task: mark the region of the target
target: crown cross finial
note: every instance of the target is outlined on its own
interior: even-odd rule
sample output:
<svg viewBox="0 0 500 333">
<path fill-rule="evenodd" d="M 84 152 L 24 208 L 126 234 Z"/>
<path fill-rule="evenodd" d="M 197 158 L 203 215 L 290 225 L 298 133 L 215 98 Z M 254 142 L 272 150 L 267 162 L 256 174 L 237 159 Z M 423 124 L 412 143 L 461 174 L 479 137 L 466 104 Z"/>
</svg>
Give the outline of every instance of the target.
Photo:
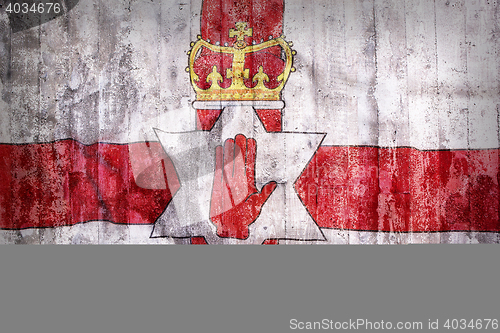
<svg viewBox="0 0 500 333">
<path fill-rule="evenodd" d="M 229 32 L 229 37 L 232 38 L 236 37 L 236 39 L 235 46 L 239 48 L 243 48 L 247 45 L 246 44 L 244 40 L 245 36 L 252 37 L 253 35 L 253 28 L 251 28 L 247 29 L 247 23 L 245 22 L 237 22 L 235 25 L 236 29 L 230 29 Z"/>
</svg>

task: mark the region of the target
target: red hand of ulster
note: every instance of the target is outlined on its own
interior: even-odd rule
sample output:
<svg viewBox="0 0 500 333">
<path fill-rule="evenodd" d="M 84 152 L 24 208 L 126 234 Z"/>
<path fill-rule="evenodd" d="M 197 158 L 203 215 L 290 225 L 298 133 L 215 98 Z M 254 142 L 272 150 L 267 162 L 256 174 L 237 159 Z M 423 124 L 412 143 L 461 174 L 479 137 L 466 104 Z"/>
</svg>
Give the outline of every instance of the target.
<svg viewBox="0 0 500 333">
<path fill-rule="evenodd" d="M 271 182 L 264 185 L 260 194 L 255 185 L 256 142 L 253 138 L 248 139 L 243 135 L 237 135 L 235 139 L 227 139 L 223 146 L 216 146 L 216 164 L 214 181 L 212 193 L 210 217 L 217 228 L 217 233 L 220 237 L 246 239 L 249 235 L 248 226 L 255 221 L 259 215 L 263 205 L 277 186 L 276 182 Z"/>
</svg>

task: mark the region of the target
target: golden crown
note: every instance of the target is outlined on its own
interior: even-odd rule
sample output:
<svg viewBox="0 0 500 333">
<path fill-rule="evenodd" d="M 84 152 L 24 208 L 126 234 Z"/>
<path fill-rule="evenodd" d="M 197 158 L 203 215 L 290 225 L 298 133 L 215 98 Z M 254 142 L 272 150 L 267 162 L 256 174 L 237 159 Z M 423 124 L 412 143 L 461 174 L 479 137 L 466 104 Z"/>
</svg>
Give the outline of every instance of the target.
<svg viewBox="0 0 500 333">
<path fill-rule="evenodd" d="M 223 100 L 256 101 L 254 100 L 273 101 L 280 100 L 280 94 L 288 79 L 290 72 L 294 72 L 295 68 L 292 67 L 293 61 L 293 56 L 297 53 L 291 49 L 292 43 L 286 42 L 283 36 L 253 45 L 249 45 L 244 41 L 245 36 L 251 37 L 253 34 L 253 28 L 246 29 L 248 23 L 244 22 L 239 22 L 235 24 L 236 29 L 230 29 L 229 34 L 230 39 L 236 37 L 236 41 L 232 47 L 228 46 L 224 46 L 214 45 L 198 36 L 198 41 L 190 43 L 192 48 L 188 53 L 189 57 L 189 67 L 185 69 L 190 73 L 191 82 L 196 93 L 198 101 L 219 101 Z M 276 81 L 279 82 L 278 86 L 272 89 L 265 86 L 264 82 L 269 82 L 269 77 L 264 71 L 263 66 L 259 66 L 258 71 L 252 78 L 252 83 L 256 83 L 254 87 L 247 87 L 244 83 L 244 79 L 249 79 L 249 69 L 245 68 L 245 61 L 246 55 L 252 53 L 264 50 L 276 46 L 280 46 L 286 57 L 284 69 L 282 73 L 277 76 Z M 202 89 L 196 82 L 200 81 L 199 77 L 195 72 L 194 66 L 195 62 L 200 56 L 202 48 L 206 48 L 213 52 L 221 54 L 228 54 L 233 56 L 232 64 L 232 68 L 228 68 L 226 72 L 226 78 L 231 79 L 231 85 L 227 88 L 223 88 L 219 85 L 224 79 L 217 66 L 213 65 L 211 73 L 206 76 L 206 83 L 212 83 L 208 89 Z"/>
</svg>

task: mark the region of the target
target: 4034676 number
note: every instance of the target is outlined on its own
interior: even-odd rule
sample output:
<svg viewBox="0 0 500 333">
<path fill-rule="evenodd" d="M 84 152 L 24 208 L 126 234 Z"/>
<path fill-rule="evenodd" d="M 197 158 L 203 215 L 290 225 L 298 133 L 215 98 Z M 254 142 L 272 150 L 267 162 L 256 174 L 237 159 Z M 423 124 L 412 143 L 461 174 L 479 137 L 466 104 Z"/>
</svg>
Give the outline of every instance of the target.
<svg viewBox="0 0 500 333">
<path fill-rule="evenodd" d="M 56 2 L 54 3 L 35 3 L 31 4 L 25 3 L 19 3 L 15 2 L 7 4 L 6 12 L 10 14 L 14 13 L 15 14 L 19 14 L 21 13 L 26 14 L 30 13 L 35 14 L 42 14 L 46 13 L 49 14 L 53 13 L 58 14 L 62 11 L 61 4 Z"/>
</svg>

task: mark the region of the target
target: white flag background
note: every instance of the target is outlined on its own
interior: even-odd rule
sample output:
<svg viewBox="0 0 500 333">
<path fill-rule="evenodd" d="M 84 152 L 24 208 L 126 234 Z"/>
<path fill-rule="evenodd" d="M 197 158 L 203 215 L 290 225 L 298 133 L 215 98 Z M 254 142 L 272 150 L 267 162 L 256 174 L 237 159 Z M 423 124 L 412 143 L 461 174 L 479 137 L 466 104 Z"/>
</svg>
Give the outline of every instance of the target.
<svg viewBox="0 0 500 333">
<path fill-rule="evenodd" d="M 478 150 L 497 151 L 499 147 L 500 67 L 500 5 L 497 1 L 439 0 L 285 0 L 284 33 L 297 52 L 294 62 L 297 71 L 291 74 L 283 93 L 286 106 L 283 113 L 283 131 L 328 133 L 322 146 L 339 147 L 372 147 L 393 148 L 410 147 L 418 151 Z M 153 128 L 192 132 L 196 127 L 196 113 L 190 104 L 196 99 L 186 69 L 190 44 L 200 32 L 201 0 L 179 1 L 170 0 L 158 1 L 82 0 L 65 15 L 30 29 L 12 33 L 5 7 L 0 11 L 0 144 L 46 143 L 70 138 L 88 145 L 98 142 L 121 144 L 158 140 Z M 89 223 L 40 229 L 0 230 L 0 243 L 174 243 L 172 238 L 150 238 L 152 225 L 118 225 L 103 221 L 94 221 Z M 318 243 L 498 242 L 498 231 L 396 232 L 361 231 L 350 228 L 322 228 L 327 240 Z M 492 182 L 498 188 L 498 153 L 496 159 L 484 169 L 486 175 L 493 166 Z M 425 164 L 412 166 L 412 173 L 424 172 Z M 445 206 L 439 206 L 443 219 Z M 498 192 L 496 222 L 498 227 Z"/>
</svg>

